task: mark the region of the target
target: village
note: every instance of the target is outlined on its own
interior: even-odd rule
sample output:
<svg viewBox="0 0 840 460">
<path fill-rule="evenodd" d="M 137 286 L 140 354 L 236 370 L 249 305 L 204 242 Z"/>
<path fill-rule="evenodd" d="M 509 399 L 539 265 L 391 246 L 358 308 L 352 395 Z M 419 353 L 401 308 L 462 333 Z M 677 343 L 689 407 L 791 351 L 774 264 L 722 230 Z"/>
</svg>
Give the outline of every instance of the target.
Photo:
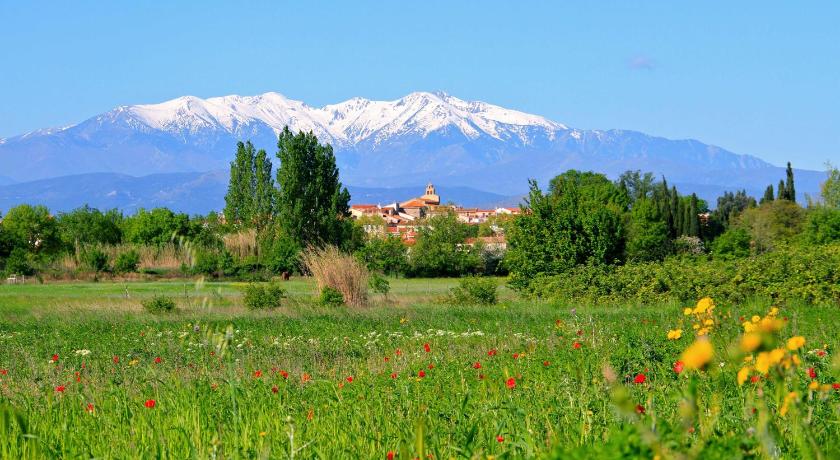
<svg viewBox="0 0 840 460">
<path fill-rule="evenodd" d="M 424 226 L 427 218 L 453 213 L 460 222 L 471 225 L 479 225 L 493 221 L 495 217 L 512 216 L 520 213 L 520 208 L 504 207 L 496 207 L 495 209 L 467 208 L 452 204 L 441 204 L 441 198 L 437 193 L 433 184 L 429 183 L 423 195 L 403 202 L 394 202 L 386 205 L 376 204 L 357 204 L 350 207 L 351 217 L 364 222 L 363 227 L 368 234 L 382 236 L 387 235 L 401 238 L 404 243 L 408 245 L 414 244 L 418 229 Z M 503 228 L 493 225 L 493 236 L 485 236 L 471 239 L 465 244 L 472 244 L 477 241 L 504 249 L 506 245 Z"/>
</svg>

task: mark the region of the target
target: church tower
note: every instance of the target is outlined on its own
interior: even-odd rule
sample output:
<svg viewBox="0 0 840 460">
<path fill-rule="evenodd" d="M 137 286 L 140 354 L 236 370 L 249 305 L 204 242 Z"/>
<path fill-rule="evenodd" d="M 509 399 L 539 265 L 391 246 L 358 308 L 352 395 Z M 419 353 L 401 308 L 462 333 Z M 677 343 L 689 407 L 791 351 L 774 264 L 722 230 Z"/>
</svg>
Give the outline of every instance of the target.
<svg viewBox="0 0 840 460">
<path fill-rule="evenodd" d="M 436 205 L 440 205 L 440 197 L 436 193 L 435 186 L 430 182 L 426 187 L 425 194 L 420 198 L 428 203 L 426 204 Z"/>
</svg>

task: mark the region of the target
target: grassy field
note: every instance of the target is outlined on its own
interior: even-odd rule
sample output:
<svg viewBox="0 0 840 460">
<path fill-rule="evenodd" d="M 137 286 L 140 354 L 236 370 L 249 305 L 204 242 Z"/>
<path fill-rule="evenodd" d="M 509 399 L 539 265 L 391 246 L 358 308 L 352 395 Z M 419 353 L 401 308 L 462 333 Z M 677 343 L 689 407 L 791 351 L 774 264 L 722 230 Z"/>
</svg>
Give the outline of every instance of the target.
<svg viewBox="0 0 840 460">
<path fill-rule="evenodd" d="M 251 312 L 241 307 L 241 283 L 107 283 L 0 286 L 0 458 L 390 458 L 840 458 L 840 392 L 830 385 L 839 380 L 834 352 L 838 345 L 835 307 L 787 305 L 771 316 L 767 302 L 717 306 L 712 313 L 686 315 L 678 304 L 607 306 L 561 305 L 523 300 L 503 289 L 499 306 L 449 305 L 444 299 L 454 280 L 393 280 L 390 298 L 377 297 L 370 308 L 353 310 L 318 307 L 312 302 L 313 288 L 308 280 L 296 279 L 283 284 L 290 294 L 285 306 L 270 312 Z M 708 319 L 714 354 L 697 370 L 691 368 L 698 358 L 683 352 L 696 341 L 692 323 Z M 157 293 L 177 298 L 178 311 L 155 316 L 142 310 L 140 302 Z M 743 343 L 744 322 L 755 325 L 761 343 L 747 353 Z M 785 350 L 765 373 L 760 371 L 763 350 Z M 787 338 L 802 335 L 806 341 L 803 347 L 785 348 Z M 755 366 L 743 386 L 736 380 L 740 368 Z M 682 329 L 680 339 L 668 340 L 669 330 Z"/>
</svg>

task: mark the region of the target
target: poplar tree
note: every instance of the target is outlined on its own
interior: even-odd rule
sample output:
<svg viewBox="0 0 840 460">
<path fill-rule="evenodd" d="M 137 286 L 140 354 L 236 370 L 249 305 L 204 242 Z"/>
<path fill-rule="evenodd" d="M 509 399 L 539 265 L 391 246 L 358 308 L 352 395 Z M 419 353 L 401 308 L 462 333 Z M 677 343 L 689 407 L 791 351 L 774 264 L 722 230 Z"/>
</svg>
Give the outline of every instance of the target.
<svg viewBox="0 0 840 460">
<path fill-rule="evenodd" d="M 790 161 L 787 163 L 786 178 L 785 191 L 786 199 L 792 202 L 796 202 L 796 195 L 794 181 L 794 175 Z"/>
<path fill-rule="evenodd" d="M 294 134 L 286 127 L 279 136 L 276 156 L 280 161 L 276 177 L 278 189 L 276 206 L 278 219 L 284 233 L 295 240 L 302 248 L 311 245 L 320 246 L 329 244 L 341 246 L 350 241 L 352 232 L 349 209 L 350 194 L 341 184 L 333 150 L 329 144 L 321 145 L 314 134 L 301 132 Z"/>
<path fill-rule="evenodd" d="M 224 212 L 226 220 L 230 223 L 238 224 L 247 223 L 250 217 L 253 204 L 253 163 L 254 159 L 253 146 L 250 142 L 246 143 L 238 142 L 236 156 L 230 167 L 230 175 L 228 191 L 225 197 L 226 206 Z"/>
<path fill-rule="evenodd" d="M 257 153 L 254 160 L 254 178 L 253 215 L 251 219 L 254 222 L 258 229 L 263 227 L 273 216 L 275 209 L 276 190 L 274 186 L 274 180 L 272 174 L 272 165 L 266 154 L 265 150 L 260 149 Z"/>
</svg>

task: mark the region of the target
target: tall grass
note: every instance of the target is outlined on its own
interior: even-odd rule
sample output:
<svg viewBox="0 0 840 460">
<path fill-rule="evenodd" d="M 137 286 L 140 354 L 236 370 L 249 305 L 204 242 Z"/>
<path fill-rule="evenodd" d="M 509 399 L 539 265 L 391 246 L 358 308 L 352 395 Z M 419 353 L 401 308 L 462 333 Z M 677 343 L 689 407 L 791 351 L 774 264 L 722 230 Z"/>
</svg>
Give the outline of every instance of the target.
<svg viewBox="0 0 840 460">
<path fill-rule="evenodd" d="M 369 273 L 366 267 L 350 254 L 344 253 L 334 246 L 328 246 L 324 248 L 317 248 L 311 247 L 302 253 L 301 258 L 304 267 L 315 279 L 319 291 L 327 287 L 333 288 L 342 294 L 345 303 L 350 306 L 357 307 L 367 305 L 367 292 Z"/>
<path fill-rule="evenodd" d="M 259 256 L 259 245 L 257 239 L 257 232 L 253 228 L 235 233 L 223 235 L 223 242 L 226 250 L 235 256 L 241 259 L 253 256 Z"/>
</svg>

